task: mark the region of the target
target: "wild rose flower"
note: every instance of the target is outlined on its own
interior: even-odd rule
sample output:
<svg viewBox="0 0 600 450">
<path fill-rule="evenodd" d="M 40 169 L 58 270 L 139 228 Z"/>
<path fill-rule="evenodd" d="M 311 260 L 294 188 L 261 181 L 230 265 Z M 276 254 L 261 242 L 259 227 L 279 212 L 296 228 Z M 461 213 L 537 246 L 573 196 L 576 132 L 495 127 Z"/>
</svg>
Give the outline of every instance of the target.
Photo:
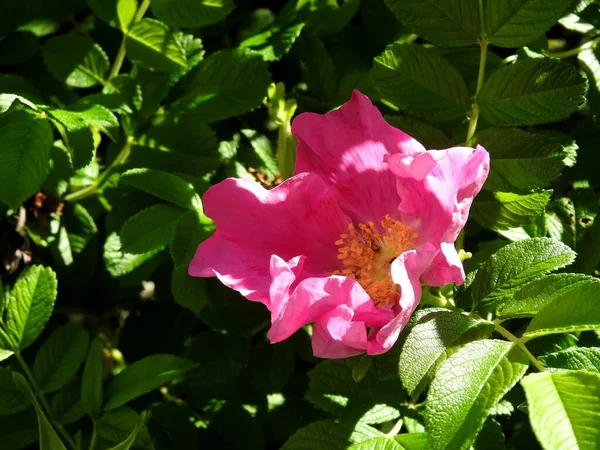
<svg viewBox="0 0 600 450">
<path fill-rule="evenodd" d="M 341 358 L 363 353 L 380 354 L 390 349 L 418 304 L 422 293 L 422 285 L 441 286 L 453 282 L 459 284 L 466 278 L 454 242 L 466 221 L 473 198 L 479 191 L 489 172 L 489 156 L 486 149 L 461 147 L 428 151 L 416 140 L 385 122 L 380 113 L 363 94 L 355 90 L 351 100 L 338 109 L 323 115 L 308 113 L 301 114 L 293 121 L 292 132 L 298 141 L 295 175 L 270 191 L 255 182 L 243 179 L 227 179 L 209 189 L 204 196 L 205 213 L 215 222 L 216 231 L 212 237 L 201 243 L 189 268 L 189 275 L 200 277 L 218 277 L 220 281 L 252 301 L 262 302 L 270 310 L 272 325 L 267 335 L 272 343 L 286 339 L 305 324 L 314 323 L 312 342 L 314 355 L 323 358 Z"/>
</svg>

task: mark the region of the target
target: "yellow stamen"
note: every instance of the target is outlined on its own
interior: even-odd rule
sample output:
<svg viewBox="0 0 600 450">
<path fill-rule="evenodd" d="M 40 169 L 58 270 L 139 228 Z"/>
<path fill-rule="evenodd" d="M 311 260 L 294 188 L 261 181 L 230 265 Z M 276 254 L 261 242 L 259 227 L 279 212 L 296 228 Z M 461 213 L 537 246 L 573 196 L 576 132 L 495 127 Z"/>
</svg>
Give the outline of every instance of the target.
<svg viewBox="0 0 600 450">
<path fill-rule="evenodd" d="M 390 265 L 393 260 L 404 252 L 410 249 L 418 236 L 411 228 L 392 218 L 387 214 L 378 227 L 373 221 L 348 226 L 348 232 L 341 234 L 335 245 L 339 246 L 337 258 L 343 263 L 344 268 L 333 272 L 334 275 L 343 275 L 355 279 L 367 292 L 377 307 L 393 304 L 399 298 L 400 292 L 399 287 L 392 281 Z"/>
</svg>

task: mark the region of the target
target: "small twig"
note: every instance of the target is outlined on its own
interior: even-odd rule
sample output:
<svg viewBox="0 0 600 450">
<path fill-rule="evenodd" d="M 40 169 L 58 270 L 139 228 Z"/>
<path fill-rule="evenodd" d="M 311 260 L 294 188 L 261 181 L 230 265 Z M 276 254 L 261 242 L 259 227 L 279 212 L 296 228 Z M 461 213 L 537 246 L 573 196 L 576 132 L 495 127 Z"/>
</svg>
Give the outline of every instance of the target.
<svg viewBox="0 0 600 450">
<path fill-rule="evenodd" d="M 527 356 L 538 371 L 543 372 L 545 371 L 545 368 L 537 359 L 526 347 L 524 344 L 525 340 L 522 338 L 518 338 L 501 325 L 499 320 L 495 320 L 493 323 L 495 330 L 511 342 L 517 345 Z"/>
</svg>

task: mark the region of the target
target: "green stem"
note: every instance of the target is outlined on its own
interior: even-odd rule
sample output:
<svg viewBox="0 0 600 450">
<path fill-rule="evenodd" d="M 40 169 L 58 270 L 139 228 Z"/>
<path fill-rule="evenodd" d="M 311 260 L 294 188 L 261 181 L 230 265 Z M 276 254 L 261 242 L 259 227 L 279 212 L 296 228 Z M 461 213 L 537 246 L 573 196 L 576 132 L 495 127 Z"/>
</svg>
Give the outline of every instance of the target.
<svg viewBox="0 0 600 450">
<path fill-rule="evenodd" d="M 118 75 L 124 61 L 126 53 L 126 48 L 125 43 L 126 45 L 127 34 L 124 33 L 121 42 L 118 52 L 110 71 L 107 80 L 110 81 Z"/>
<path fill-rule="evenodd" d="M 79 190 L 66 195 L 63 198 L 64 201 L 73 202 L 77 202 L 94 195 L 97 193 L 102 191 L 110 178 L 118 169 L 122 165 L 126 162 L 131 152 L 134 140 L 132 136 L 128 136 L 125 144 L 117 156 L 110 165 L 98 178 L 94 183 Z"/>
<path fill-rule="evenodd" d="M 109 81 L 116 77 L 119 73 L 125 58 L 126 54 L 126 41 L 129 29 L 123 31 L 123 35 L 119 49 L 117 55 L 109 73 L 107 81 Z M 137 10 L 132 22 L 129 27 L 135 23 L 142 19 L 150 5 L 150 0 L 144 0 Z"/>
<path fill-rule="evenodd" d="M 480 46 L 480 59 L 477 83 L 474 101 L 469 120 L 469 124 L 465 142 L 467 146 L 475 133 L 479 115 L 478 98 L 480 90 L 483 84 L 485 73 L 485 67 L 487 56 L 487 51 L 488 43 L 484 38 L 479 42 Z"/>
<path fill-rule="evenodd" d="M 543 372 L 545 371 L 545 368 L 537 359 L 526 347 L 524 344 L 526 339 L 516 337 L 505 328 L 501 325 L 499 320 L 495 320 L 493 323 L 496 331 L 500 333 L 504 337 L 514 344 L 516 344 L 527 356 L 538 371 Z"/>
<path fill-rule="evenodd" d="M 77 448 L 75 442 L 61 424 L 56 421 L 53 417 L 51 409 L 45 397 L 39 388 L 31 371 L 28 365 L 18 350 L 13 354 L 21 366 L 34 392 L 46 414 L 49 419 L 56 430 L 61 434 L 64 439 L 73 449 Z"/>
<path fill-rule="evenodd" d="M 600 42 L 600 35 L 594 39 L 585 43 L 580 46 L 573 49 L 568 50 L 561 52 L 552 53 L 552 52 L 548 53 L 549 57 L 560 58 L 566 58 L 577 55 L 582 52 L 588 49 L 593 48 Z"/>
<path fill-rule="evenodd" d="M 95 449 L 97 442 L 97 425 L 95 419 L 93 422 L 93 429 L 89 447 L 89 450 L 95 450 Z"/>
<path fill-rule="evenodd" d="M 147 11 L 150 5 L 150 0 L 143 0 L 136 13 L 132 22 L 132 24 L 137 22 L 141 20 Z"/>
</svg>

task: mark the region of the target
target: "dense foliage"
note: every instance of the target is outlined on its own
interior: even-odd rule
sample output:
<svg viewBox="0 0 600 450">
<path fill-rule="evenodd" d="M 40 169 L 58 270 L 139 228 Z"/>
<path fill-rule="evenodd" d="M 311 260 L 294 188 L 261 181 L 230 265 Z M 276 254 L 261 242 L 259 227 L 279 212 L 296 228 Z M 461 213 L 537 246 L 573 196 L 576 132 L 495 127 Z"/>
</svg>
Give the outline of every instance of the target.
<svg viewBox="0 0 600 450">
<path fill-rule="evenodd" d="M 598 159 L 600 99 L 600 3 L 590 0 L 297 0 L 285 2 L 265 0 L 4 0 L 0 4 L 0 416 L 0 447 L 56 449 L 342 449 L 597 449 L 600 441 L 600 240 Z M 391 123 L 432 149 L 481 144 L 491 153 L 491 172 L 456 246 L 466 251 L 466 284 L 425 290 L 420 306 L 394 348 L 382 356 L 323 361 L 312 357 L 309 326 L 278 345 L 268 344 L 269 312 L 212 279 L 191 278 L 186 272 L 197 245 L 213 233 L 213 222 L 203 214 L 201 197 L 209 186 L 229 176 L 251 178 L 271 188 L 292 174 L 295 146 L 289 123 L 298 111 L 327 112 L 348 100 L 354 88 L 370 96 Z"/>
</svg>

